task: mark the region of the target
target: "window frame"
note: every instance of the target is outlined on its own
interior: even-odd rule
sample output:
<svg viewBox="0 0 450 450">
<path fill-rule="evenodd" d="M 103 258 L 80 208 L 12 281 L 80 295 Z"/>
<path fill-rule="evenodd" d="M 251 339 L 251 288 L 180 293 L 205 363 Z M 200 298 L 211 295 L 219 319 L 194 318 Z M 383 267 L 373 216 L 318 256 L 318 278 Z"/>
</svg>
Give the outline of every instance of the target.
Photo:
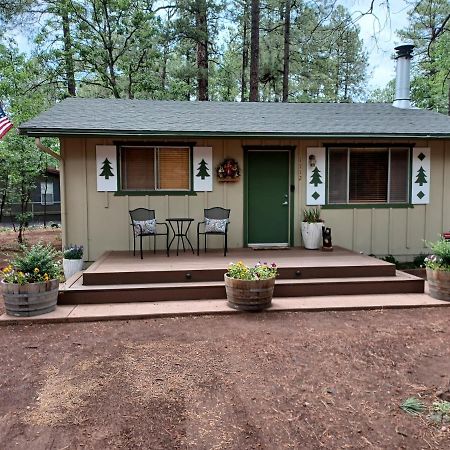
<svg viewBox="0 0 450 450">
<path fill-rule="evenodd" d="M 117 196 L 197 196 L 197 193 L 193 189 L 193 175 L 192 171 L 193 157 L 193 148 L 196 143 L 180 142 L 139 142 L 128 141 L 124 142 L 114 142 L 117 149 L 117 157 L 116 155 L 118 170 L 118 181 L 117 191 L 113 194 Z M 189 189 L 156 189 L 152 190 L 144 189 L 140 190 L 126 189 L 122 188 L 122 149 L 127 147 L 140 148 L 151 148 L 155 150 L 155 163 L 157 160 L 157 149 L 166 148 L 187 148 L 189 151 Z M 156 184 L 159 170 L 155 170 L 155 186 Z"/>
<path fill-rule="evenodd" d="M 374 208 L 413 208 L 411 201 L 411 189 L 412 151 L 415 144 L 396 144 L 387 143 L 383 144 L 326 144 L 326 178 L 327 182 L 326 187 L 326 201 L 322 208 L 327 209 L 343 209 Z M 349 202 L 350 190 L 349 191 L 350 176 L 350 155 L 352 149 L 365 149 L 369 150 L 383 149 L 388 150 L 388 172 L 387 177 L 388 181 L 387 192 L 387 202 Z M 347 172 L 346 199 L 346 203 L 330 203 L 329 198 L 330 182 L 329 178 L 330 174 L 330 151 L 333 149 L 347 149 Z M 391 174 L 391 149 L 405 149 L 407 152 L 407 181 L 407 200 L 404 202 L 390 202 Z"/>
</svg>

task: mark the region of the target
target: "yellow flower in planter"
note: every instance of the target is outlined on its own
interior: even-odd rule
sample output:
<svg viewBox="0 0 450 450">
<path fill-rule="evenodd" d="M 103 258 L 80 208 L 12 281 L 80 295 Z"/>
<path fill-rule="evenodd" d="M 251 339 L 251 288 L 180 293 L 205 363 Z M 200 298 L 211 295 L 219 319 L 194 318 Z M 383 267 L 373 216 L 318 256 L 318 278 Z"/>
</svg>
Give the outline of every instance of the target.
<svg viewBox="0 0 450 450">
<path fill-rule="evenodd" d="M 34 272 L 34 273 L 38 274 L 36 273 L 39 273 L 39 268 L 35 267 Z"/>
</svg>

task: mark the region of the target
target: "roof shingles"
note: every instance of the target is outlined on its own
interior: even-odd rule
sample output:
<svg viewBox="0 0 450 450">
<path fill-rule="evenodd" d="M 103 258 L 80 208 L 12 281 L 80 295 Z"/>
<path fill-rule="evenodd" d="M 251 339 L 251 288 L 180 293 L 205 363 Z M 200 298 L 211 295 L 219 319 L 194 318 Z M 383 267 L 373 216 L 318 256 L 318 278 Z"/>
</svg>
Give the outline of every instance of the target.
<svg viewBox="0 0 450 450">
<path fill-rule="evenodd" d="M 431 111 L 416 109 L 398 109 L 389 104 L 363 103 L 340 104 L 332 103 L 263 103 L 162 101 L 105 99 L 84 99 L 74 98 L 64 100 L 45 112 L 20 126 L 20 133 L 32 136 L 91 135 L 112 135 L 116 136 L 141 135 L 180 135 L 190 136 L 197 135 L 224 136 L 307 136 L 312 137 L 341 136 L 346 137 L 353 136 L 450 137 L 450 117 Z"/>
</svg>

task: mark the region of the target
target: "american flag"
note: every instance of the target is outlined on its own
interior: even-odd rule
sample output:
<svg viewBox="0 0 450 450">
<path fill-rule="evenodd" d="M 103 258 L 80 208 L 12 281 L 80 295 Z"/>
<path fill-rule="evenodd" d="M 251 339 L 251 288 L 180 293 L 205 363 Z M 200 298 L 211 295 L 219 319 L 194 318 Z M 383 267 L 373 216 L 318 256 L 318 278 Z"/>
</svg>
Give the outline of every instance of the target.
<svg viewBox="0 0 450 450">
<path fill-rule="evenodd" d="M 12 122 L 10 121 L 3 110 L 1 104 L 0 107 L 0 139 L 2 139 L 6 134 L 13 126 Z"/>
</svg>

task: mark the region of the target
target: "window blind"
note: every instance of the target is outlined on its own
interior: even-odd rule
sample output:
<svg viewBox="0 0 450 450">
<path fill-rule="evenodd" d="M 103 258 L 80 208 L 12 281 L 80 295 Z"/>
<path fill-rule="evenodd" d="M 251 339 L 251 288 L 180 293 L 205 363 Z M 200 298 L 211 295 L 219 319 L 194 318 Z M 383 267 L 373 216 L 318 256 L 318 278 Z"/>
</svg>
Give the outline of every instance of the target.
<svg viewBox="0 0 450 450">
<path fill-rule="evenodd" d="M 407 149 L 397 148 L 391 149 L 390 164 L 390 197 L 389 201 L 392 203 L 404 203 L 408 202 L 408 187 L 409 183 L 408 176 L 409 161 Z"/>
<path fill-rule="evenodd" d="M 122 149 L 121 160 L 122 188 L 129 190 L 155 190 L 154 154 L 154 149 L 146 147 L 141 148 L 127 147 L 126 149 Z"/>
<path fill-rule="evenodd" d="M 189 173 L 190 175 L 189 166 L 189 148 L 161 148 L 159 151 L 159 189 L 174 190 L 189 190 Z"/>
<path fill-rule="evenodd" d="M 340 149 L 330 149 L 329 156 L 329 194 L 328 192 L 329 199 L 329 203 L 347 203 L 347 162 L 348 148 L 342 148 Z"/>
<path fill-rule="evenodd" d="M 378 149 L 374 150 L 360 149 L 351 149 L 350 158 L 349 203 L 383 203 L 387 202 L 389 153 L 388 149 Z"/>
</svg>

